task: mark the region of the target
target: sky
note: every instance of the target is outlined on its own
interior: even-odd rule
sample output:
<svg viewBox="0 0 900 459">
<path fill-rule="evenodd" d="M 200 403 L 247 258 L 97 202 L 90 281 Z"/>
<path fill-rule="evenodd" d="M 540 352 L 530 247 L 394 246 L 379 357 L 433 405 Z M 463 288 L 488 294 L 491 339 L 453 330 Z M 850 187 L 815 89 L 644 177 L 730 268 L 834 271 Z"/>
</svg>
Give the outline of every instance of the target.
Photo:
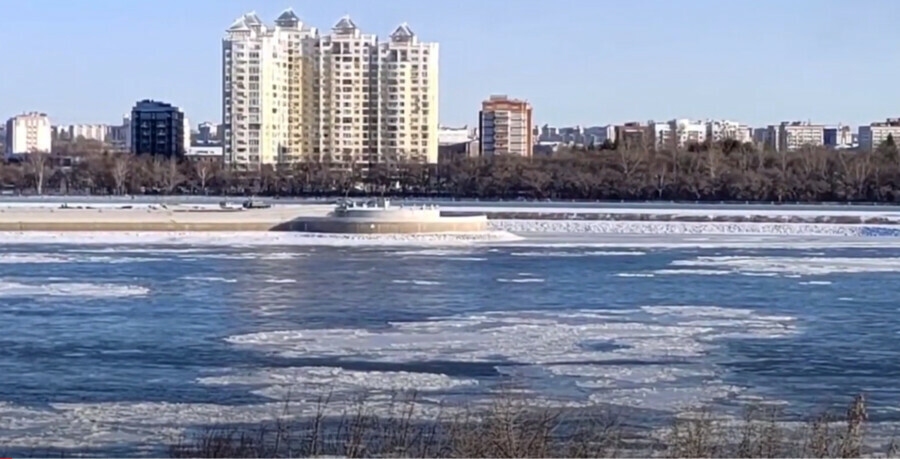
<svg viewBox="0 0 900 459">
<path fill-rule="evenodd" d="M 138 99 L 151 98 L 178 104 L 194 124 L 204 121 L 221 122 L 221 41 L 225 29 L 241 14 L 254 10 L 269 24 L 284 9 L 291 6 L 303 22 L 327 32 L 342 15 L 349 14 L 363 31 L 385 37 L 399 24 L 406 21 L 421 40 L 440 43 L 440 124 L 475 126 L 481 101 L 492 94 L 505 94 L 532 102 L 536 124 L 587 126 L 675 118 L 730 119 L 758 126 L 791 119 L 857 125 L 900 115 L 900 1 L 892 0 L 203 0 L 0 0 L 4 21 L 0 31 L 0 120 L 28 110 L 48 112 L 53 123 L 117 123 Z"/>
</svg>

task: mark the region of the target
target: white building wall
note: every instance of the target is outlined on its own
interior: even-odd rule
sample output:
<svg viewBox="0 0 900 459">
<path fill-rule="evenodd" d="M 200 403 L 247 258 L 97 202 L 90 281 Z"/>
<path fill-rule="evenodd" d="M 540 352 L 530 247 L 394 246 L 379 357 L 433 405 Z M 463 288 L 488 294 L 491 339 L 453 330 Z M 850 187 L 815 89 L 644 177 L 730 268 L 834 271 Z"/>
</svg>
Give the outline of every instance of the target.
<svg viewBox="0 0 900 459">
<path fill-rule="evenodd" d="M 653 143 L 655 148 L 660 149 L 670 148 L 678 145 L 676 141 L 675 143 L 674 128 L 670 122 L 650 122 L 649 126 L 653 136 Z"/>
<path fill-rule="evenodd" d="M 778 151 L 793 151 L 805 146 L 815 147 L 824 145 L 824 126 L 800 122 L 782 122 L 779 127 L 778 141 L 779 145 Z"/>
<path fill-rule="evenodd" d="M 6 152 L 8 155 L 19 154 L 23 154 L 35 152 L 43 152 L 47 153 L 51 151 L 52 145 L 51 124 L 47 114 L 32 112 L 16 116 L 7 121 L 6 130 Z"/>
<path fill-rule="evenodd" d="M 438 134 L 438 145 L 449 145 L 463 143 L 471 141 L 475 138 L 472 134 L 472 131 L 466 125 L 460 128 L 444 127 L 439 127 Z"/>
<path fill-rule="evenodd" d="M 66 127 L 65 130 L 70 139 L 75 140 L 80 137 L 85 139 L 103 142 L 107 142 L 107 135 L 109 131 L 109 126 L 104 124 L 74 124 Z"/>
<path fill-rule="evenodd" d="M 702 121 L 695 121 L 687 119 L 672 119 L 668 124 L 674 139 L 674 143 L 677 148 L 684 148 L 693 143 L 699 144 L 705 142 L 707 130 L 706 124 Z"/>
<path fill-rule="evenodd" d="M 747 126 L 738 122 L 725 120 L 711 120 L 706 122 L 706 138 L 713 142 L 720 142 L 729 139 L 742 143 L 748 142 L 752 142 L 752 130 Z"/>
</svg>

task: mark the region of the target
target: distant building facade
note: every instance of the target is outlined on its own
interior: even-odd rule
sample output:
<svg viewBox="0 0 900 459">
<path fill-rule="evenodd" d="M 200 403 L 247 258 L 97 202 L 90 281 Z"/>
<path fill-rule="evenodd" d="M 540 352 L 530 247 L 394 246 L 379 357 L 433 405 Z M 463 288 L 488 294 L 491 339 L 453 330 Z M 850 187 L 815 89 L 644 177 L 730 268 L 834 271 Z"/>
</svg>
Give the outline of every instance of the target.
<svg viewBox="0 0 900 459">
<path fill-rule="evenodd" d="M 900 118 L 890 118 L 883 122 L 876 122 L 866 126 L 860 126 L 858 130 L 858 136 L 859 148 L 863 150 L 870 151 L 877 149 L 890 135 L 896 143 L 900 144 Z"/>
<path fill-rule="evenodd" d="M 777 151 L 795 151 L 805 146 L 810 147 L 824 146 L 824 126 L 805 122 L 795 121 L 793 122 L 782 122 L 778 128 L 778 146 Z"/>
<path fill-rule="evenodd" d="M 185 144 L 185 116 L 177 107 L 167 103 L 151 100 L 142 100 L 135 105 L 131 113 L 131 152 L 137 154 L 146 154 L 170 157 L 181 157 L 186 153 Z"/>
<path fill-rule="evenodd" d="M 221 144 L 219 125 L 210 122 L 199 123 L 197 132 L 193 139 L 193 144 L 200 145 L 217 145 Z"/>
<path fill-rule="evenodd" d="M 112 127 L 105 124 L 73 124 L 71 125 L 53 126 L 52 131 L 52 136 L 53 140 L 76 140 L 80 138 L 87 140 L 94 140 L 102 143 L 106 143 L 111 133 Z"/>
<path fill-rule="evenodd" d="M 675 119 L 668 122 L 677 148 L 685 148 L 692 144 L 701 144 L 706 141 L 707 129 L 705 122 L 686 119 Z"/>
<path fill-rule="evenodd" d="M 653 142 L 652 133 L 648 133 L 649 129 L 647 126 L 643 126 L 640 122 L 627 122 L 623 124 L 615 126 L 615 137 L 618 146 L 626 148 L 641 148 L 645 147 L 645 143 Z"/>
<path fill-rule="evenodd" d="M 49 117 L 45 113 L 31 112 L 12 117 L 7 121 L 5 132 L 6 136 L 5 151 L 7 155 L 15 155 L 39 152 L 50 153 L 52 146 L 51 124 Z"/>
<path fill-rule="evenodd" d="M 495 95 L 482 102 L 482 108 L 479 115 L 480 151 L 482 156 L 505 155 L 515 155 L 529 157 L 533 155 L 534 140 L 532 136 L 533 114 L 531 105 L 526 101 L 515 99 L 511 99 L 504 95 Z"/>
<path fill-rule="evenodd" d="M 222 146 L 206 145 L 202 146 L 193 146 L 188 149 L 185 154 L 185 159 L 192 161 L 197 161 L 216 162 L 223 161 L 224 154 L 224 150 Z"/>
<path fill-rule="evenodd" d="M 837 126 L 833 126 L 825 127 L 823 133 L 823 142 L 824 146 L 835 149 L 842 149 L 853 148 L 853 135 L 850 126 L 839 125 Z"/>
<path fill-rule="evenodd" d="M 438 130 L 438 144 L 443 145 L 465 143 L 475 139 L 476 138 L 474 130 L 469 128 L 468 126 L 464 126 L 457 128 L 441 126 Z"/>
<path fill-rule="evenodd" d="M 586 145 L 590 145 L 599 146 L 607 142 L 614 143 L 616 139 L 615 130 L 615 126 L 611 125 L 607 125 L 605 126 L 597 126 L 589 127 L 584 129 L 584 138 L 583 143 Z"/>
<path fill-rule="evenodd" d="M 748 126 L 735 121 L 723 120 L 711 120 L 706 122 L 706 138 L 712 142 L 721 142 L 727 140 L 733 140 L 737 142 L 743 143 L 752 142 L 751 130 Z"/>
<path fill-rule="evenodd" d="M 658 122 L 652 121 L 648 123 L 648 130 L 652 137 L 652 144 L 654 148 L 658 149 L 673 148 L 677 146 L 675 140 L 672 124 L 669 122 Z"/>
<path fill-rule="evenodd" d="M 118 150 L 125 151 L 130 151 L 131 147 L 131 117 L 129 113 L 124 115 L 121 125 L 110 126 L 110 129 L 108 137 L 108 143 Z"/>
</svg>

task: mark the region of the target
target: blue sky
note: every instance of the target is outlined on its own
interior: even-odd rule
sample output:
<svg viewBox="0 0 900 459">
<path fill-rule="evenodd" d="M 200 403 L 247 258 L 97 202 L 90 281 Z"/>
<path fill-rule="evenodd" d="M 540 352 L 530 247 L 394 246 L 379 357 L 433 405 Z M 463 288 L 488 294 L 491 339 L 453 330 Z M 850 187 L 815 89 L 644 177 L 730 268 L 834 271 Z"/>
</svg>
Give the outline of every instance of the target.
<svg viewBox="0 0 900 459">
<path fill-rule="evenodd" d="M 892 0 L 345 0 L 85 0 L 0 0 L 5 20 L 0 30 L 3 63 L 0 67 L 0 119 L 28 109 L 48 112 L 55 123 L 116 122 L 138 98 L 158 98 L 180 105 L 194 123 L 220 119 L 220 41 L 224 30 L 238 15 L 253 9 L 269 22 L 290 5 L 305 23 L 327 30 L 346 13 L 365 31 L 385 36 L 405 20 L 422 39 L 441 43 L 441 124 L 474 124 L 481 99 L 495 92 L 531 100 L 538 124 L 589 125 L 677 117 L 734 119 L 757 125 L 791 119 L 858 124 L 900 115 L 900 1 Z"/>
</svg>

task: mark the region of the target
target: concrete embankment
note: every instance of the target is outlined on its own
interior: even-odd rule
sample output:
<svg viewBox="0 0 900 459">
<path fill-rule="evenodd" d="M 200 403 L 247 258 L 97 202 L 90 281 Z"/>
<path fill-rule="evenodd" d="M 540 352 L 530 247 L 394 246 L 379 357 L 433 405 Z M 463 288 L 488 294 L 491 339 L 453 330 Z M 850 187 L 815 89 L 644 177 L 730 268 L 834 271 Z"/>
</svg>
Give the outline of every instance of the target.
<svg viewBox="0 0 900 459">
<path fill-rule="evenodd" d="M 330 210 L 330 206 L 309 206 L 302 210 L 286 208 L 279 208 L 244 210 L 176 210 L 160 208 L 75 208 L 71 209 L 33 208 L 12 208 L 0 209 L 0 231 L 268 231 L 282 227 L 298 217 L 313 215 L 323 215 Z"/>
<path fill-rule="evenodd" d="M 478 232 L 487 230 L 487 221 L 484 217 L 456 216 L 431 220 L 373 220 L 357 218 L 334 219 L 326 216 L 334 206 L 324 205 L 274 207 L 266 209 L 169 208 L 160 206 L 116 207 L 39 208 L 33 207 L 0 208 L 0 231 L 136 231 L 140 232 L 151 231 L 181 232 L 190 231 L 288 231 L 361 234 L 396 233 Z"/>
</svg>

